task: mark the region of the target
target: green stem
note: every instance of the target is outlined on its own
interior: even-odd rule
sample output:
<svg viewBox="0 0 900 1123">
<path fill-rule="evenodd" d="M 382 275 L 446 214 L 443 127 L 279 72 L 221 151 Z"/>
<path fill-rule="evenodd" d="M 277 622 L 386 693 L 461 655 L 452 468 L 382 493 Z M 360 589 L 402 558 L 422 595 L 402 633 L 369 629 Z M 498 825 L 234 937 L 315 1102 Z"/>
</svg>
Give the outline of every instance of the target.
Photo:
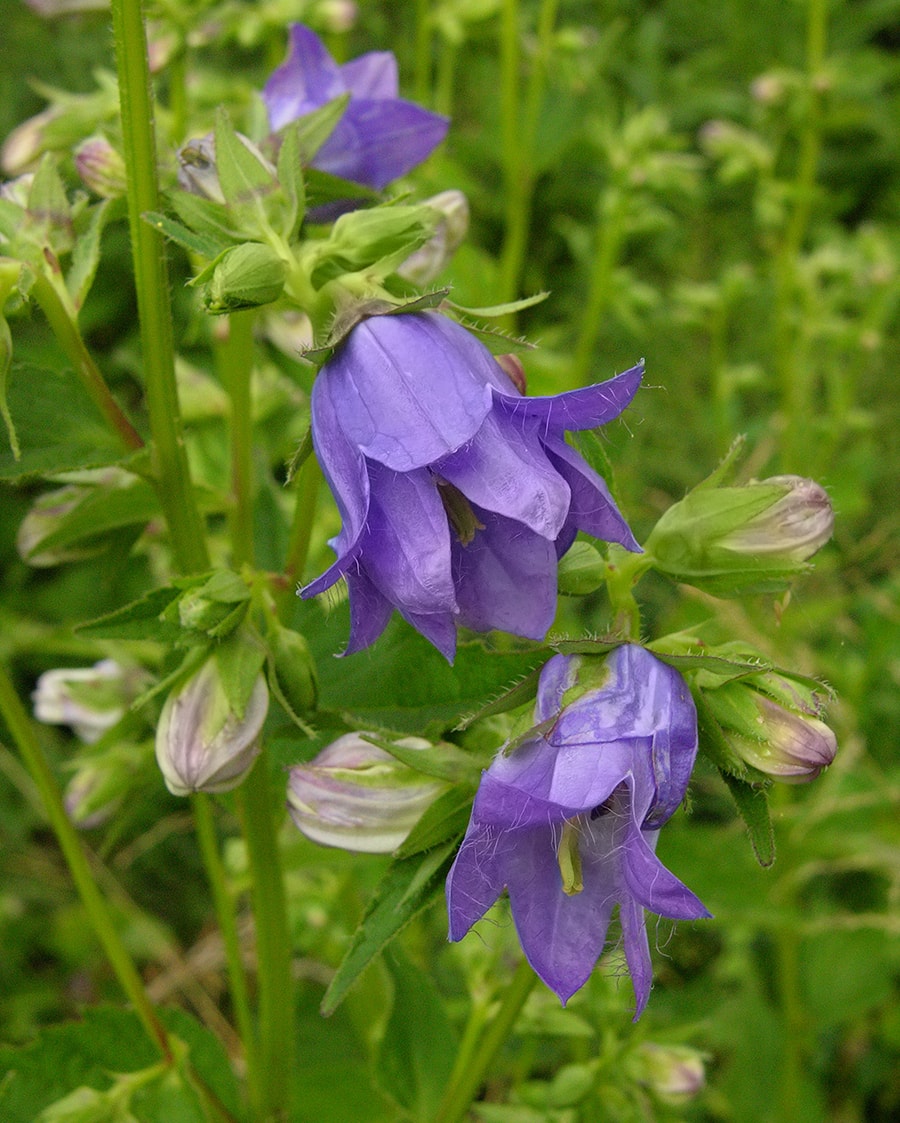
<svg viewBox="0 0 900 1123">
<path fill-rule="evenodd" d="M 627 194 L 623 189 L 613 185 L 601 201 L 597 235 L 597 248 L 593 257 L 594 265 L 591 275 L 585 311 L 573 361 L 572 382 L 576 385 L 588 384 L 591 380 L 590 370 L 594 357 L 594 348 L 600 333 L 603 319 L 612 295 L 614 272 L 625 237 L 625 220 L 627 209 Z"/>
<path fill-rule="evenodd" d="M 796 334 L 801 328 L 802 316 L 795 316 L 796 264 L 807 233 L 815 194 L 817 172 L 822 146 L 822 91 L 817 85 L 825 62 L 827 38 L 827 0 L 808 0 L 806 54 L 808 108 L 804 123 L 794 187 L 794 205 L 776 261 L 776 312 L 775 333 L 776 361 L 785 425 L 783 463 L 785 470 L 793 470 L 799 467 L 808 439 L 808 430 L 813 411 L 811 396 L 812 381 L 795 353 Z"/>
<path fill-rule="evenodd" d="M 614 621 L 611 630 L 614 634 L 620 634 L 630 640 L 641 642 L 641 620 L 640 609 L 633 592 L 634 587 L 643 575 L 654 564 L 650 553 L 633 553 L 614 543 L 608 547 L 607 571 L 606 575 L 607 591 L 614 614 Z"/>
<path fill-rule="evenodd" d="M 220 376 L 227 389 L 230 400 L 231 468 L 232 500 L 230 515 L 230 534 L 232 546 L 232 564 L 237 569 L 246 564 L 252 565 L 254 552 L 253 511 L 253 463 L 251 379 L 253 360 L 253 326 L 255 314 L 252 310 L 232 314 L 228 317 L 224 334 L 217 338 L 216 355 Z"/>
<path fill-rule="evenodd" d="M 533 64 L 526 93 L 524 115 L 515 100 L 503 98 L 502 111 L 514 113 L 513 119 L 503 124 L 505 167 L 506 227 L 500 265 L 499 302 L 514 301 L 519 295 L 519 286 L 527 246 L 535 178 L 534 157 L 538 120 L 542 104 L 558 6 L 558 0 L 542 0 L 537 28 L 537 52 Z M 516 149 L 515 155 L 506 149 L 507 133 Z M 508 328 L 513 329 L 515 323 L 508 323 Z M 504 24 L 504 35 L 508 32 Z"/>
<path fill-rule="evenodd" d="M 143 214 L 159 209 L 155 140 L 146 41 L 140 0 L 111 0 L 126 169 L 128 181 L 128 209 L 140 327 L 146 398 L 153 444 L 152 467 L 179 568 L 188 573 L 209 567 L 204 530 L 191 484 L 183 438 L 174 367 L 174 345 L 168 283 L 161 234 L 142 219 Z"/>
<path fill-rule="evenodd" d="M 431 35 L 430 0 L 415 0 L 415 48 L 414 101 L 423 106 L 429 106 L 431 102 Z"/>
<path fill-rule="evenodd" d="M 308 555 L 315 515 L 319 487 L 322 479 L 322 474 L 315 455 L 310 455 L 300 468 L 293 522 L 291 528 L 284 577 L 284 587 L 285 595 L 295 593 L 294 585 L 302 579 Z"/>
<path fill-rule="evenodd" d="M 257 763 L 237 793 L 250 868 L 255 918 L 259 1001 L 260 1072 L 263 1082 L 262 1092 L 263 1118 L 282 1123 L 288 1119 L 290 1085 L 288 1080 L 294 1064 L 294 1006 L 290 943 L 281 859 L 276 833 L 270 778 L 264 756 Z"/>
<path fill-rule="evenodd" d="M 224 947 L 232 1002 L 237 1025 L 243 1044 L 249 1100 L 254 1113 L 258 1115 L 262 1108 L 258 1052 L 253 1024 L 248 986 L 241 955 L 240 942 L 235 916 L 232 897 L 228 889 L 224 867 L 220 857 L 210 798 L 199 792 L 192 799 L 196 832 L 213 898 Z"/>
<path fill-rule="evenodd" d="M 80 332 L 75 318 L 54 284 L 43 272 L 36 270 L 33 275 L 31 293 L 43 312 L 56 338 L 91 398 L 105 419 L 120 438 L 124 447 L 129 450 L 136 450 L 143 447 L 143 441 L 112 395 L 99 369 L 88 351 Z"/>
<path fill-rule="evenodd" d="M 482 1036 L 478 1048 L 471 1053 L 471 1062 L 465 1069 L 455 1070 L 455 1078 L 451 1080 L 432 1123 L 460 1123 L 465 1117 L 493 1061 L 508 1037 L 536 980 L 536 976 L 527 962 L 523 960 L 518 967 L 504 995 L 500 1008 Z"/>
<path fill-rule="evenodd" d="M 62 794 L 42 750 L 32 724 L 14 689 L 5 669 L 0 665 L 0 711 L 39 792 L 45 809 L 92 927 L 119 981 L 147 1033 L 167 1063 L 172 1063 L 173 1059 L 165 1029 L 158 1019 L 146 993 L 140 976 L 115 926 L 104 899 L 98 888 L 82 843 L 65 810 Z"/>
</svg>

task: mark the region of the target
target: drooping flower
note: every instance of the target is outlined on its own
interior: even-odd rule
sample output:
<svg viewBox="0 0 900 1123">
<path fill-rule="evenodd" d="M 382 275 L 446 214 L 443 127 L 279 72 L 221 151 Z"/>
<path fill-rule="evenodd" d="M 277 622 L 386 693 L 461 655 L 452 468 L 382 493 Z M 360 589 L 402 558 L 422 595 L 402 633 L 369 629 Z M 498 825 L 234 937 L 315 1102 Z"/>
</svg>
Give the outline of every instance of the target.
<svg viewBox="0 0 900 1123">
<path fill-rule="evenodd" d="M 679 674 L 641 647 L 626 644 L 605 658 L 555 655 L 541 671 L 535 714 L 536 728 L 524 740 L 501 751 L 483 775 L 465 838 L 446 882 L 450 940 L 460 940 L 507 886 L 513 918 L 522 948 L 533 969 L 564 1003 L 584 984 L 603 949 L 613 909 L 618 904 L 625 954 L 635 989 L 637 1018 L 647 1004 L 652 976 L 644 909 L 675 920 L 709 916 L 701 901 L 663 865 L 654 853 L 658 832 L 683 800 L 697 750 L 696 712 L 690 692 Z"/>
<path fill-rule="evenodd" d="M 557 559 L 570 547 L 579 529 L 634 550 L 639 548 L 603 481 L 565 440 L 565 431 L 588 429 L 613 419 L 628 405 L 639 385 L 644 368 L 637 366 L 604 383 L 548 397 L 524 397 L 483 344 L 461 326 L 437 312 L 370 317 L 355 326 L 317 377 L 312 394 L 312 432 L 316 451 L 343 518 L 342 530 L 331 543 L 339 557 L 324 574 L 301 591 L 308 598 L 346 577 L 350 595 L 351 633 L 346 653 L 358 651 L 378 639 L 394 607 L 451 661 L 455 654 L 457 622 L 478 631 L 497 629 L 538 640 L 544 637 L 555 615 Z"/>
<path fill-rule="evenodd" d="M 262 93 L 273 132 L 348 92 L 352 96 L 337 126 L 313 158 L 312 167 L 379 190 L 424 160 L 446 135 L 448 120 L 397 96 L 399 87 L 396 57 L 390 52 L 369 52 L 341 66 L 334 61 L 314 32 L 299 23 L 291 26 L 288 58 L 270 77 Z"/>
</svg>

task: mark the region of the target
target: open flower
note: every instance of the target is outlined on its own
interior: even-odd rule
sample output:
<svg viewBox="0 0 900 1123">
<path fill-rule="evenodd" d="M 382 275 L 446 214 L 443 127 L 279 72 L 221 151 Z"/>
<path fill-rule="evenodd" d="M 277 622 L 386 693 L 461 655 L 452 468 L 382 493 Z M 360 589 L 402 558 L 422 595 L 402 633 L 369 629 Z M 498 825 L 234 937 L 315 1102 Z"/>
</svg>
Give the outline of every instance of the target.
<svg viewBox="0 0 900 1123">
<path fill-rule="evenodd" d="M 343 517 L 342 531 L 332 542 L 339 558 L 322 576 L 301 591 L 304 596 L 316 595 L 344 576 L 350 589 L 351 633 L 346 654 L 364 648 L 379 638 L 394 607 L 451 661 L 455 653 L 457 622 L 478 631 L 499 629 L 530 638 L 543 639 L 555 615 L 557 559 L 570 547 L 579 529 L 634 550 L 639 548 L 603 481 L 565 441 L 565 431 L 593 428 L 619 415 L 639 387 L 643 367 L 638 366 L 602 384 L 548 397 L 524 397 L 485 347 L 460 325 L 437 313 L 373 316 L 356 325 L 317 377 L 312 394 L 312 431 L 316 452 Z"/>
<path fill-rule="evenodd" d="M 290 44 L 287 59 L 270 77 L 262 93 L 273 132 L 348 92 L 352 96 L 337 126 L 310 162 L 314 168 L 379 190 L 424 160 L 445 137 L 448 120 L 398 97 L 397 60 L 391 52 L 369 52 L 343 65 L 337 65 L 313 31 L 298 23 L 290 28 Z"/>
<path fill-rule="evenodd" d="M 554 656 L 541 671 L 535 714 L 537 728 L 522 741 L 502 750 L 482 777 L 467 832 L 447 881 L 450 940 L 460 940 L 508 886 L 512 914 L 522 947 L 533 969 L 564 1002 L 583 985 L 602 951 L 613 908 L 618 903 L 626 960 L 634 983 L 637 1017 L 646 1005 L 653 976 L 643 909 L 680 920 L 710 915 L 697 897 L 665 868 L 654 853 L 658 832 L 683 799 L 697 750 L 696 712 L 689 690 L 678 673 L 639 646 L 618 647 L 605 661 L 594 657 Z"/>
</svg>

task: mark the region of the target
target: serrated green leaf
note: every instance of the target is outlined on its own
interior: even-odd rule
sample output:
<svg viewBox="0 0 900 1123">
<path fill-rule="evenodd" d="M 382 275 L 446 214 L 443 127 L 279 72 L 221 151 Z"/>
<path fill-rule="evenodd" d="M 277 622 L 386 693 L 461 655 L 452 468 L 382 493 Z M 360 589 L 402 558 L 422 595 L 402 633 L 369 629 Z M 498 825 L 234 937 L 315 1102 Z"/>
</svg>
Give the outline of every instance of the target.
<svg viewBox="0 0 900 1123">
<path fill-rule="evenodd" d="M 324 143 L 331 135 L 346 110 L 352 95 L 347 92 L 331 100 L 299 119 L 285 130 L 285 136 L 289 129 L 293 128 L 300 158 L 304 164 L 310 163 Z"/>
<path fill-rule="evenodd" d="M 512 683 L 517 681 L 548 659 L 546 648 L 504 652 L 492 651 L 480 640 L 460 643 L 453 667 L 407 623 L 394 619 L 370 652 L 362 674 L 359 661 L 326 658 L 332 649 L 321 646 L 347 634 L 347 611 L 344 605 L 327 620 L 334 628 L 303 626 L 320 668 L 320 707 L 346 714 L 348 726 L 363 729 L 392 729 L 421 735 L 430 725 L 441 728 L 454 725 L 462 715 L 479 709 Z"/>
<path fill-rule="evenodd" d="M 394 983 L 394 1000 L 390 1016 L 378 1051 L 375 1075 L 381 1087 L 415 1123 L 431 1123 L 453 1069 L 456 1051 L 455 1033 L 445 1011 L 443 1000 L 429 977 L 404 956 L 395 945 L 385 954 L 385 961 Z"/>
<path fill-rule="evenodd" d="M 395 858 L 402 859 L 433 848 L 448 841 L 460 839 L 465 831 L 471 811 L 474 792 L 474 786 L 457 786 L 438 797 L 424 813 L 395 853 Z"/>
<path fill-rule="evenodd" d="M 61 517 L 52 532 L 35 544 L 32 553 L 64 549 L 87 540 L 97 539 L 112 530 L 146 523 L 160 512 L 156 490 L 144 480 L 135 477 L 130 484 L 108 488 L 100 486 L 87 490 L 84 499 L 69 512 Z"/>
<path fill-rule="evenodd" d="M 278 184 L 272 172 L 238 135 L 225 112 L 221 110 L 217 116 L 215 131 L 215 147 L 218 178 L 228 211 L 243 234 L 251 238 L 262 237 L 270 224 L 270 217 L 267 202 L 278 190 Z"/>
<path fill-rule="evenodd" d="M 224 204 L 186 191 L 173 191 L 166 197 L 172 208 L 184 224 L 193 232 L 209 240 L 218 247 L 212 256 L 231 245 L 243 240 L 243 236 L 234 229 L 228 212 Z"/>
<path fill-rule="evenodd" d="M 29 190 L 28 201 L 28 215 L 34 226 L 34 236 L 40 241 L 45 243 L 57 254 L 63 254 L 73 247 L 72 211 L 53 158 L 48 152 L 41 160 Z"/>
<path fill-rule="evenodd" d="M 123 450 L 120 440 L 111 430 L 72 370 L 53 371 L 14 361 L 8 384 L 8 406 L 17 430 L 21 454 L 17 461 L 11 449 L 0 450 L 0 479 L 16 480 L 30 476 L 51 475 L 70 470 L 105 466 L 122 460 Z"/>
<path fill-rule="evenodd" d="M 291 123 L 284 131 L 277 161 L 278 179 L 289 205 L 284 216 L 284 226 L 280 233 L 289 244 L 294 240 L 304 217 L 306 208 L 306 190 L 303 172 L 303 159 L 299 137 L 301 121 Z"/>
<path fill-rule="evenodd" d="M 150 640 L 167 643 L 175 642 L 181 637 L 182 629 L 177 623 L 163 618 L 163 612 L 179 598 L 180 591 L 171 585 L 150 592 L 138 600 L 101 617 L 77 626 L 75 630 L 78 634 L 103 639 L 127 639 Z"/>
<path fill-rule="evenodd" d="M 66 285 L 76 311 L 82 307 L 92 285 L 100 259 L 100 244 L 102 232 L 113 208 L 113 200 L 105 199 L 89 208 L 87 222 L 83 229 L 79 228 L 72 252 L 70 265 L 66 278 Z"/>
<path fill-rule="evenodd" d="M 544 291 L 518 300 L 502 304 L 472 308 L 459 305 L 452 301 L 447 301 L 453 311 L 463 316 L 474 317 L 496 318 L 519 312 L 543 302 L 548 298 L 550 292 Z"/>
<path fill-rule="evenodd" d="M 206 259 L 216 258 L 230 243 L 207 234 L 197 233 L 163 214 L 156 212 L 147 212 L 142 216 L 145 221 L 165 237 L 186 249 Z"/>
<path fill-rule="evenodd" d="M 215 657 L 224 690 L 230 706 L 241 720 L 244 715 L 246 707 L 264 663 L 266 654 L 264 647 L 249 629 L 242 629 L 233 633 L 216 648 Z"/>
<path fill-rule="evenodd" d="M 455 842 L 420 855 L 394 861 L 375 891 L 349 949 L 330 984 L 322 1002 L 321 1011 L 326 1015 L 334 1011 L 362 972 L 371 962 L 410 921 L 433 902 L 441 892 L 455 853 Z"/>
<path fill-rule="evenodd" d="M 774 834 L 770 818 L 767 795 L 765 791 L 746 782 L 727 772 L 721 771 L 725 782 L 748 831 L 755 856 L 760 865 L 766 869 L 775 862 L 775 847 Z"/>
</svg>

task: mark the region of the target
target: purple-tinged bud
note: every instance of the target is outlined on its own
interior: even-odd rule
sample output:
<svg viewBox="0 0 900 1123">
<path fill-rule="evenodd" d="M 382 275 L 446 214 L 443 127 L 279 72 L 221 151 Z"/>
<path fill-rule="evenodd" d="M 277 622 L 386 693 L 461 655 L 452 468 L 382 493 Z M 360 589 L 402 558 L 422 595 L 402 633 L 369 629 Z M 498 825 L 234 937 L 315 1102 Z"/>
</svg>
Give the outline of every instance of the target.
<svg viewBox="0 0 900 1123">
<path fill-rule="evenodd" d="M 92 743 L 122 718 L 128 706 L 145 683 L 144 673 L 139 669 L 126 668 L 111 659 L 104 659 L 91 667 L 54 669 L 43 673 L 38 679 L 32 696 L 35 718 L 42 723 L 69 725 L 83 742 Z"/>
<path fill-rule="evenodd" d="M 757 592 L 776 592 L 785 589 L 791 580 L 810 569 L 807 562 L 831 536 L 835 516 L 826 492 L 816 482 L 796 476 L 777 476 L 761 481 L 752 481 L 742 486 L 712 486 L 706 480 L 663 514 L 645 545 L 655 567 L 676 580 L 696 586 L 723 598 Z"/>
<path fill-rule="evenodd" d="M 77 172 L 85 185 L 96 194 L 104 198 L 116 198 L 125 194 L 127 183 L 126 170 L 123 157 L 101 134 L 87 139 L 75 151 L 75 164 Z"/>
<path fill-rule="evenodd" d="M 714 689 L 705 689 L 703 695 L 709 714 L 715 719 L 730 747 L 741 761 L 779 781 L 797 784 L 811 781 L 833 762 L 837 749 L 836 735 L 822 720 L 825 699 L 822 691 L 816 689 L 805 680 L 774 671 L 766 671 L 727 682 Z"/>
<path fill-rule="evenodd" d="M 427 777 L 402 763 L 385 751 L 363 739 L 362 734 L 350 733 L 339 738 L 323 750 L 310 762 L 292 767 L 288 787 L 288 809 L 295 824 L 306 837 L 319 844 L 364 853 L 390 853 L 400 846 L 423 813 L 447 787 L 445 783 Z M 415 749 L 429 749 L 430 743 L 420 738 L 410 737 L 397 742 L 399 746 Z"/>
<path fill-rule="evenodd" d="M 229 701 L 215 658 L 211 656 L 196 673 L 178 690 L 169 695 L 161 713 L 156 735 L 156 758 L 168 788 L 174 795 L 187 795 L 196 791 L 223 792 L 236 787 L 248 773 L 260 751 L 260 735 L 268 709 L 269 695 L 263 675 L 258 675 L 242 715 L 237 713 Z"/>
<path fill-rule="evenodd" d="M 416 285 L 423 286 L 429 283 L 444 269 L 467 234 L 469 225 L 469 208 L 466 196 L 460 191 L 452 189 L 440 193 L 424 201 L 425 205 L 438 212 L 440 216 L 433 234 L 426 243 L 412 253 L 396 270 L 399 275 Z"/>
<path fill-rule="evenodd" d="M 177 175 L 179 186 L 185 191 L 219 203 L 225 203 L 224 195 L 221 188 L 215 160 L 215 142 L 212 133 L 202 137 L 193 139 L 181 147 L 177 152 L 178 168 Z"/>
<path fill-rule="evenodd" d="M 6 175 L 13 177 L 33 169 L 45 149 L 44 139 L 47 128 L 57 120 L 60 112 L 55 108 L 48 108 L 27 119 L 9 133 L 0 150 L 0 166 Z"/>
<path fill-rule="evenodd" d="M 331 33 L 342 33 L 350 30 L 355 26 L 358 16 L 358 5 L 352 0 L 320 0 L 313 7 L 309 14 L 311 22 Z"/>
<path fill-rule="evenodd" d="M 793 475 L 781 475 L 766 479 L 758 486 L 783 486 L 786 490 L 783 495 L 759 514 L 739 526 L 718 541 L 719 546 L 736 553 L 748 555 L 777 555 L 792 562 L 804 562 L 814 555 L 833 535 L 834 513 L 829 497 L 823 488 L 813 480 Z M 748 487 L 757 486 L 754 481 Z"/>
<path fill-rule="evenodd" d="M 675 1106 L 685 1102 L 700 1092 L 705 1085 L 705 1067 L 703 1054 L 689 1046 L 663 1045 L 642 1041 L 630 1058 L 632 1071 L 636 1080 L 648 1088 L 666 1103 Z"/>
</svg>

